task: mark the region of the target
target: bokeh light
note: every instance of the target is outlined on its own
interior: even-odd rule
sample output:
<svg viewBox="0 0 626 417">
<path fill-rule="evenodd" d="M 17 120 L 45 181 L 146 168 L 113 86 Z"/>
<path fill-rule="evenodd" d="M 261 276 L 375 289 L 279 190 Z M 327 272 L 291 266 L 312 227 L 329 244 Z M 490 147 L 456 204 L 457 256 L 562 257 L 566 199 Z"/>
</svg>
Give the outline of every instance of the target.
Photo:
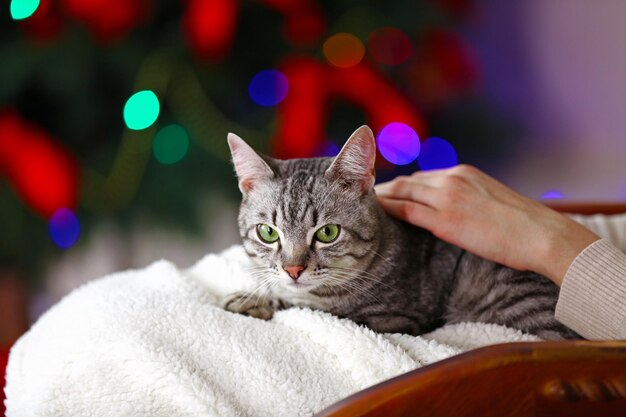
<svg viewBox="0 0 626 417">
<path fill-rule="evenodd" d="M 553 189 L 552 189 L 543 193 L 540 198 L 543 199 L 560 199 L 564 198 L 564 196 L 560 191 Z"/>
<path fill-rule="evenodd" d="M 438 137 L 431 137 L 421 143 L 421 150 L 418 159 L 418 163 L 421 170 L 428 170 L 449 168 L 458 164 L 458 156 L 456 151 L 452 145 L 447 141 Z"/>
<path fill-rule="evenodd" d="M 166 165 L 173 164 L 180 161 L 186 154 L 189 148 L 189 136 L 183 127 L 176 124 L 172 124 L 160 129 L 155 136 L 153 146 L 153 153 L 158 162 Z"/>
<path fill-rule="evenodd" d="M 325 141 L 322 145 L 320 156 L 325 157 L 332 157 L 337 156 L 340 150 L 339 146 L 333 142 L 329 141 Z"/>
<path fill-rule="evenodd" d="M 288 93 L 289 85 L 287 77 L 281 71 L 271 70 L 264 70 L 256 74 L 250 82 L 248 90 L 250 98 L 257 104 L 268 107 L 277 105 L 284 100 Z"/>
<path fill-rule="evenodd" d="M 330 64 L 340 68 L 348 68 L 357 65 L 363 59 L 365 52 L 364 46 L 360 39 L 353 35 L 348 33 L 338 33 L 328 38 L 323 45 L 323 51 L 324 55 Z"/>
<path fill-rule="evenodd" d="M 373 59 L 380 63 L 387 65 L 398 65 L 408 60 L 413 53 L 413 47 L 411 41 L 403 32 L 396 28 L 390 27 L 386 27 L 373 32 L 368 39 L 368 50 Z"/>
<path fill-rule="evenodd" d="M 66 208 L 60 208 L 52 215 L 49 221 L 49 235 L 54 244 L 63 249 L 67 249 L 73 246 L 78 240 L 80 233 L 80 224 L 78 219 L 72 211 Z"/>
<path fill-rule="evenodd" d="M 34 14 L 40 4 L 40 0 L 12 0 L 10 6 L 10 12 L 12 19 L 16 20 L 20 20 L 25 19 L 29 17 Z"/>
<path fill-rule="evenodd" d="M 379 133 L 377 139 L 378 148 L 382 156 L 391 163 L 398 165 L 405 165 L 414 161 L 420 153 L 420 140 L 415 130 L 406 124 L 398 122 L 387 124 Z"/>
<path fill-rule="evenodd" d="M 157 120 L 160 110 L 160 106 L 159 101 L 155 93 L 150 90 L 143 90 L 132 95 L 127 101 L 124 108 L 123 114 L 125 122 L 128 128 L 134 130 L 141 130 L 149 127 Z"/>
</svg>

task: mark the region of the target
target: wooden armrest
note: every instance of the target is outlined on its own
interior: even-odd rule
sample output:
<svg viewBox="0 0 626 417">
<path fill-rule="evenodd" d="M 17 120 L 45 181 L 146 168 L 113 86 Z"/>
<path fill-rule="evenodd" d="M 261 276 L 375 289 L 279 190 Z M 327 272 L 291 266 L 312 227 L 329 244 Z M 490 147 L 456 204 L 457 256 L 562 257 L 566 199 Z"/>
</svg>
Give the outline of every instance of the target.
<svg viewBox="0 0 626 417">
<path fill-rule="evenodd" d="M 353 395 L 319 413 L 315 417 L 382 417 L 435 416 L 439 417 L 490 416 L 548 416 L 552 417 L 603 416 L 626 416 L 626 342 L 561 341 L 557 342 L 532 342 L 495 345 L 479 349 L 447 359 L 389 380 Z"/>
<path fill-rule="evenodd" d="M 562 201 L 558 202 L 554 202 L 546 203 L 547 206 L 561 212 L 566 213 L 589 215 L 594 214 L 604 214 L 608 215 L 613 214 L 626 213 L 626 203 L 617 202 L 613 203 L 582 203 Z"/>
</svg>

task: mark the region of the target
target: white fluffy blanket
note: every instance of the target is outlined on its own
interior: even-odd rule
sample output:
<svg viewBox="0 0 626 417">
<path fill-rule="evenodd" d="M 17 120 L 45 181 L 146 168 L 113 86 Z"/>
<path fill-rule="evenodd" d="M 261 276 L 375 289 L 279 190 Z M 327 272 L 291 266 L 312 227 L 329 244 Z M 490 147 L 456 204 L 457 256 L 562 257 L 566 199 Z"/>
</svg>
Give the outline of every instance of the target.
<svg viewBox="0 0 626 417">
<path fill-rule="evenodd" d="M 323 312 L 295 308 L 279 312 L 268 322 L 224 311 L 216 305 L 225 294 L 253 286 L 250 278 L 245 272 L 247 258 L 240 247 L 234 247 L 218 255 L 208 255 L 190 270 L 181 271 L 169 262 L 160 261 L 144 269 L 117 273 L 79 288 L 46 313 L 12 348 L 7 373 L 7 417 L 43 416 L 309 416 L 344 397 L 389 378 L 469 349 L 495 343 L 538 339 L 501 326 L 471 323 L 444 327 L 421 337 L 393 334 L 377 334 L 363 327 Z"/>
</svg>

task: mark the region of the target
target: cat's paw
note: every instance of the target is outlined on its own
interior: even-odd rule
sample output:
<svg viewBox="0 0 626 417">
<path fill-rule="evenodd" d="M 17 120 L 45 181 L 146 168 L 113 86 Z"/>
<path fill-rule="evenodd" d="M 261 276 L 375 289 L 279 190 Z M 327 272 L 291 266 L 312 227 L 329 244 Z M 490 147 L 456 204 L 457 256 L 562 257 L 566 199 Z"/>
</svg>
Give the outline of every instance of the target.
<svg viewBox="0 0 626 417">
<path fill-rule="evenodd" d="M 223 302 L 223 306 L 225 310 L 265 320 L 270 320 L 277 309 L 277 303 L 270 299 L 249 293 L 243 292 L 239 292 L 228 295 Z"/>
</svg>

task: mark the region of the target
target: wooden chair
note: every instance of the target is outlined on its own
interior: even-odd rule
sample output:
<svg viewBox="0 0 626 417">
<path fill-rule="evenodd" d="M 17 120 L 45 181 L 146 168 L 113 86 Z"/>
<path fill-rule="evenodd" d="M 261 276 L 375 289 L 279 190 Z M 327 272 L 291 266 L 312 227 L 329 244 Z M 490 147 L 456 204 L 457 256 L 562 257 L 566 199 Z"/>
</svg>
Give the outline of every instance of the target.
<svg viewBox="0 0 626 417">
<path fill-rule="evenodd" d="M 318 413 L 315 417 L 391 417 L 426 416 L 449 417 L 480 416 L 520 416 L 579 417 L 598 416 L 615 417 L 626 416 L 626 341 L 560 341 L 513 343 L 490 346 L 459 355 L 404 374 L 357 393 Z M 558 203 L 550 206 L 562 212 L 585 214 L 609 214 L 626 213 L 626 204 L 580 204 Z"/>
</svg>

